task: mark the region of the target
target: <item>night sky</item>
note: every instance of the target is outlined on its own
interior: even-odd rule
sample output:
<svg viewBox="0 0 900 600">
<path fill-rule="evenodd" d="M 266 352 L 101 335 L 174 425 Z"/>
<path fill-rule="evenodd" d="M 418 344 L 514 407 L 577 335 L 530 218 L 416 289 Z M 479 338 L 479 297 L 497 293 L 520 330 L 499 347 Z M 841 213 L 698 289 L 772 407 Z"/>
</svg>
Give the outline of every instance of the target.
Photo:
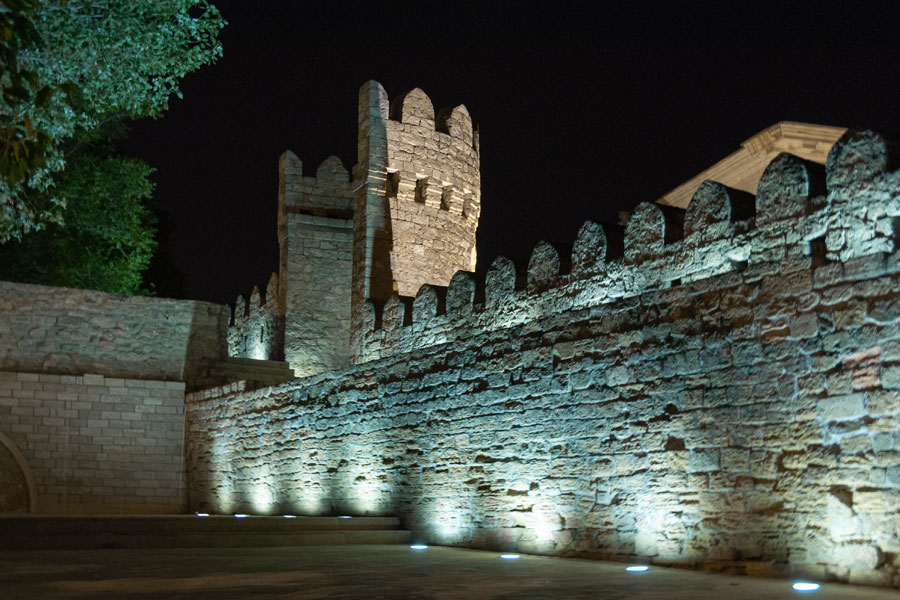
<svg viewBox="0 0 900 600">
<path fill-rule="evenodd" d="M 309 175 L 327 155 L 338 155 L 349 170 L 356 161 L 357 90 L 369 78 L 381 82 L 392 99 L 414 87 L 423 88 L 437 108 L 465 103 L 481 133 L 482 213 L 478 234 L 479 263 L 488 264 L 498 253 L 526 259 L 538 240 L 571 243 L 584 219 L 615 222 L 617 212 L 655 199 L 739 147 L 740 142 L 778 121 L 789 120 L 900 133 L 900 2 L 638 2 L 447 2 L 212 0 L 230 23 L 221 34 L 224 58 L 184 79 L 184 100 L 173 99 L 164 118 L 135 123 L 123 149 L 156 167 L 155 207 L 163 216 L 159 263 L 151 274 L 160 295 L 180 295 L 171 264 L 180 272 L 185 297 L 225 303 L 265 282 L 277 265 L 276 216 L 277 158 L 286 148 L 296 152 Z"/>
</svg>

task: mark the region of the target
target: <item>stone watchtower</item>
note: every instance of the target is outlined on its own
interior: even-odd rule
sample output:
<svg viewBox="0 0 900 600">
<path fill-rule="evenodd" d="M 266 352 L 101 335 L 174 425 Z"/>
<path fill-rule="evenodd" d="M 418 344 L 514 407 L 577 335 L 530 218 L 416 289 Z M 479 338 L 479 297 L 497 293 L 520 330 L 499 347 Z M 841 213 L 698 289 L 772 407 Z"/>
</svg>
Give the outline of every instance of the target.
<svg viewBox="0 0 900 600">
<path fill-rule="evenodd" d="M 352 245 L 352 187 L 348 171 L 337 157 L 329 157 L 316 169 L 315 177 L 303 176 L 303 164 L 292 152 L 286 151 L 279 160 L 278 233 L 280 253 L 279 276 L 279 304 L 284 309 L 284 358 L 298 376 L 305 376 L 349 365 L 350 302 Z"/>
<path fill-rule="evenodd" d="M 436 114 L 431 101 L 421 89 L 415 89 L 391 102 L 382 86 L 373 80 L 361 86 L 359 94 L 358 163 L 354 166 L 353 287 L 351 297 L 353 331 L 359 331 L 365 300 L 384 303 L 392 293 L 413 297 L 424 283 L 446 287 L 457 270 L 475 271 L 476 262 L 475 236 L 480 210 L 480 164 L 478 140 L 469 113 L 463 105 Z M 351 353 L 356 347 L 355 340 L 351 345 Z"/>
<path fill-rule="evenodd" d="M 435 114 L 430 99 L 417 88 L 390 103 L 381 84 L 370 80 L 359 91 L 358 161 L 351 176 L 337 157 L 327 158 L 317 169 L 314 177 L 304 176 L 302 162 L 289 150 L 279 161 L 279 230 L 280 262 L 277 280 L 277 313 L 284 335 L 283 357 L 300 377 L 350 365 L 356 355 L 353 331 L 359 331 L 366 300 L 384 303 L 393 293 L 413 297 L 423 283 L 446 287 L 456 270 L 476 270 L 475 236 L 480 210 L 480 167 L 478 141 L 468 111 L 463 105 Z M 246 322 L 236 336 L 260 336 Z M 281 358 L 276 348 L 266 358 Z M 252 347 L 247 342 L 235 346 Z"/>
</svg>

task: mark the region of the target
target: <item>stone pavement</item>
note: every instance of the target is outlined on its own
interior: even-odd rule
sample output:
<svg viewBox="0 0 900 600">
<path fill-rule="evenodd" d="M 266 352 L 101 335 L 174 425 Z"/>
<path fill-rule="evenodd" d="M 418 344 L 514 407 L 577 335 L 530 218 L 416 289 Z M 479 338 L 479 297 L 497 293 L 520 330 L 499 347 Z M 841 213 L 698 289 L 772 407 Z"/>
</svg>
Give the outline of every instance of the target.
<svg viewBox="0 0 900 600">
<path fill-rule="evenodd" d="M 791 589 L 791 581 L 728 576 L 654 567 L 645 573 L 626 573 L 624 564 L 522 555 L 517 561 L 500 560 L 499 553 L 436 547 L 416 552 L 403 545 L 386 546 L 340 546 L 320 547 L 0 552 L 0 597 L 4 600 L 111 598 L 126 600 L 177 599 L 277 599 L 386 598 L 451 600 L 513 599 L 526 600 L 553 598 L 623 600 L 688 599 L 767 600 L 809 597 L 817 600 L 900 599 L 900 591 L 825 583 L 819 592 L 803 594 Z"/>
</svg>

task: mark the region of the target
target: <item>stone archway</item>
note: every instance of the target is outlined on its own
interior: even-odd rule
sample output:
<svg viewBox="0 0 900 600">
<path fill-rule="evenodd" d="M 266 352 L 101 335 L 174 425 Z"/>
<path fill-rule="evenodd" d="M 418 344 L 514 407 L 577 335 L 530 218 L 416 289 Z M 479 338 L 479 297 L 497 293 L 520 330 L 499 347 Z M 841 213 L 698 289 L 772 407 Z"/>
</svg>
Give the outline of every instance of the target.
<svg viewBox="0 0 900 600">
<path fill-rule="evenodd" d="M 36 513 L 37 501 L 36 487 L 33 475 L 24 456 L 12 440 L 0 431 L 0 514 L 7 514 Z"/>
</svg>

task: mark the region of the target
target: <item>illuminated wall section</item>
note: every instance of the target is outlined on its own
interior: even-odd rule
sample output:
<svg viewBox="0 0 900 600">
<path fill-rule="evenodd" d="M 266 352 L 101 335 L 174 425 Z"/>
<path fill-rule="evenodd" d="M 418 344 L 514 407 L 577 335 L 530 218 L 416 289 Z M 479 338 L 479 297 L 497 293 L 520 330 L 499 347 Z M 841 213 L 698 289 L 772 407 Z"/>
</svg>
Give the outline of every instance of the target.
<svg viewBox="0 0 900 600">
<path fill-rule="evenodd" d="M 900 176 L 892 170 L 885 141 L 874 134 L 849 132 L 833 149 L 825 172 L 782 154 L 767 168 L 754 199 L 716 184 L 702 185 L 685 213 L 643 204 L 636 210 L 618 244 L 616 231 L 588 223 L 582 228 L 571 255 L 571 269 L 552 246 L 540 244 L 527 267 L 496 259 L 483 283 L 466 274 L 457 274 L 445 294 L 424 285 L 414 299 L 390 298 L 379 321 L 370 304 L 364 331 L 367 363 L 241 394 L 214 389 L 187 396 L 188 476 L 192 508 L 214 511 L 286 511 L 309 514 L 398 514 L 418 538 L 437 543 L 725 569 L 760 574 L 783 572 L 897 587 L 900 528 L 900 258 L 894 237 L 900 210 Z"/>
</svg>

